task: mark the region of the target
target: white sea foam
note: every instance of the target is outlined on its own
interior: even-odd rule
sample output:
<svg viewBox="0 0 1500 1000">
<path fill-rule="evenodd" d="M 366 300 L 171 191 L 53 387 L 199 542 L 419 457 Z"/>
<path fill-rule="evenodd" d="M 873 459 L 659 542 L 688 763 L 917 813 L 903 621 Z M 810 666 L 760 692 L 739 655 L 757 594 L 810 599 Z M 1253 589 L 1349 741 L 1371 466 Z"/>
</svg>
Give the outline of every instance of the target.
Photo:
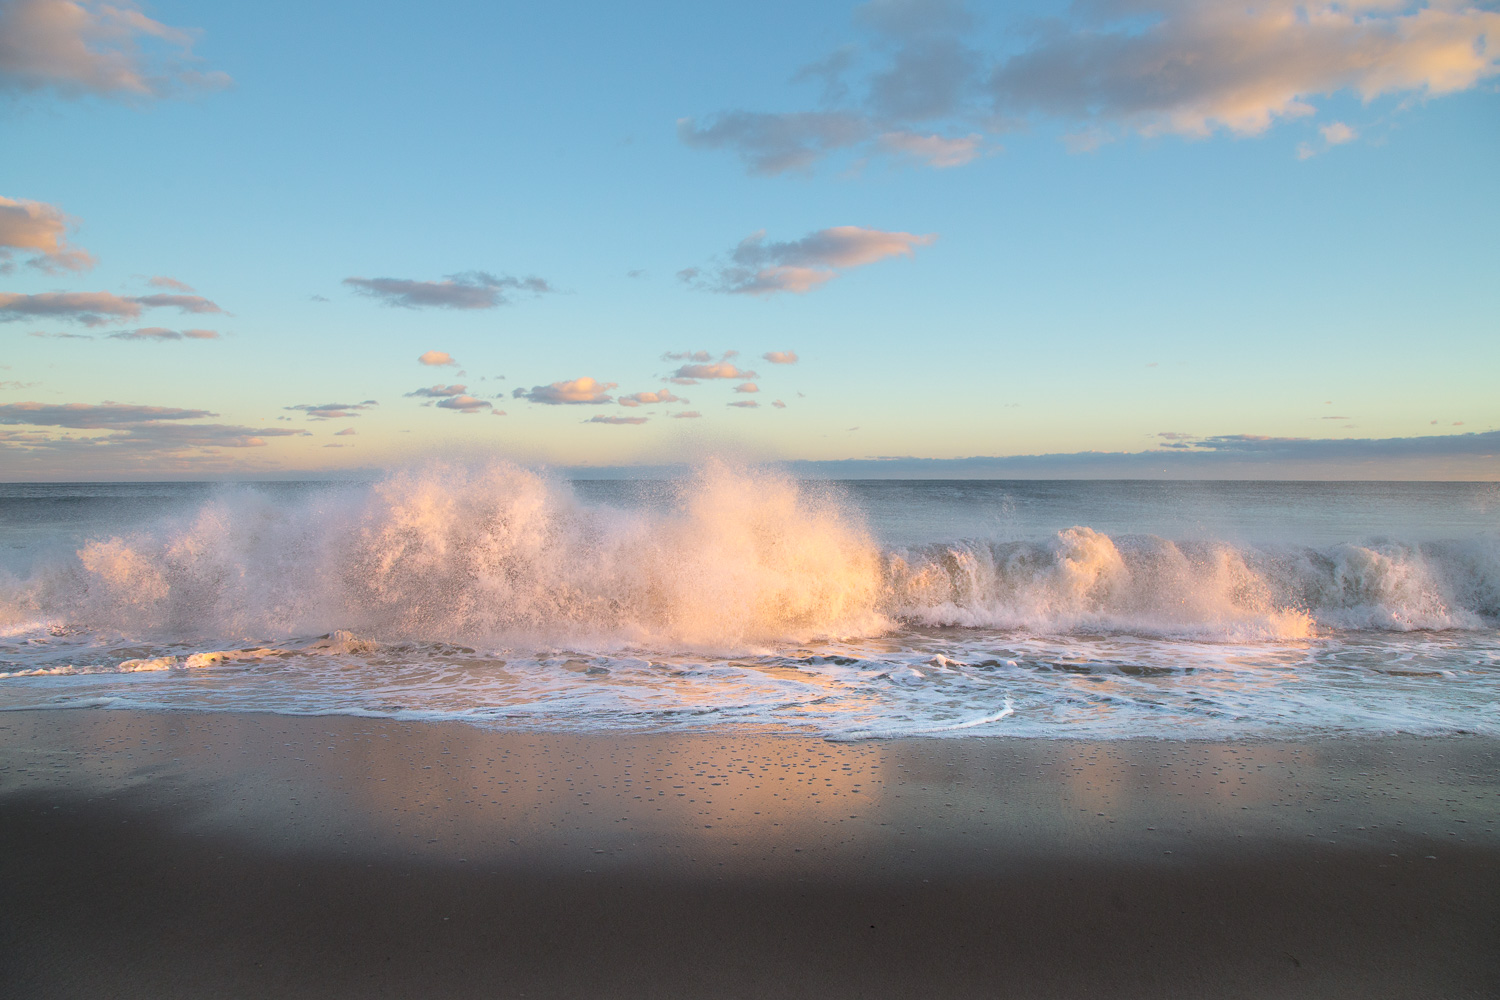
<svg viewBox="0 0 1500 1000">
<path fill-rule="evenodd" d="M 1500 616 L 1500 546 L 1493 537 L 1419 544 L 1388 540 L 1310 548 L 1177 542 L 1149 535 L 1110 536 L 1081 525 L 1035 541 L 956 541 L 881 551 L 860 521 L 832 497 L 773 474 L 709 465 L 658 508 L 627 510 L 583 504 L 565 484 L 513 465 L 438 466 L 396 474 L 371 488 L 286 502 L 253 490 L 223 493 L 187 517 L 85 542 L 68 558 L 38 567 L 28 578 L 0 581 L 0 619 L 12 631 L 39 620 L 134 634 L 281 637 L 350 631 L 369 638 L 461 642 L 637 644 L 664 650 L 751 650 L 817 638 L 873 636 L 899 623 L 1002 628 L 1053 634 L 1117 632 L 1229 641 L 1308 637 L 1321 628 L 1394 630 L 1483 628 Z"/>
<path fill-rule="evenodd" d="M 745 726 L 820 732 L 832 738 L 949 734 L 1218 735 L 1280 727 L 1500 731 L 1500 544 L 1492 533 L 1444 541 L 1369 538 L 1315 546 L 1163 538 L 1074 527 L 1032 538 L 972 538 L 883 548 L 835 487 L 810 487 L 774 473 L 711 465 L 642 506 L 588 504 L 570 485 L 512 465 L 434 466 L 397 473 L 373 486 L 296 493 L 227 488 L 187 512 L 91 535 L 0 580 L 0 707 L 160 706 L 575 727 Z"/>
</svg>

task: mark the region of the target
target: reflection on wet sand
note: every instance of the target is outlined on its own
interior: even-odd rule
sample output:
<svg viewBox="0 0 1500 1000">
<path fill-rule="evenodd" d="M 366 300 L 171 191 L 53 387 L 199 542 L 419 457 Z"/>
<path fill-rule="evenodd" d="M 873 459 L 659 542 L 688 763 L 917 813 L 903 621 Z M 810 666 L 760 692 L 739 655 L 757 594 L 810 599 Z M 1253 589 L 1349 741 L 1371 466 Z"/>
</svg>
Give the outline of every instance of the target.
<svg viewBox="0 0 1500 1000">
<path fill-rule="evenodd" d="M 796 737 L 506 733 L 460 725 L 433 725 L 357 719 L 109 711 L 0 714 L 0 793 L 53 787 L 106 796 L 144 785 L 196 829 L 248 837 L 277 849 L 595 872 L 647 859 L 664 870 L 713 868 L 727 874 L 808 869 L 822 875 L 903 878 L 954 854 L 1018 864 L 1039 853 L 1122 854 L 1159 863 L 1208 850 L 1253 851 L 1307 836 L 1332 843 L 1401 846 L 1416 835 L 1495 845 L 1497 770 L 1472 766 L 1456 774 L 1452 762 L 1484 745 L 1454 741 L 1408 742 L 1431 750 L 1388 757 L 1389 741 L 1196 743 L 1169 741 L 898 740 L 847 745 Z"/>
</svg>

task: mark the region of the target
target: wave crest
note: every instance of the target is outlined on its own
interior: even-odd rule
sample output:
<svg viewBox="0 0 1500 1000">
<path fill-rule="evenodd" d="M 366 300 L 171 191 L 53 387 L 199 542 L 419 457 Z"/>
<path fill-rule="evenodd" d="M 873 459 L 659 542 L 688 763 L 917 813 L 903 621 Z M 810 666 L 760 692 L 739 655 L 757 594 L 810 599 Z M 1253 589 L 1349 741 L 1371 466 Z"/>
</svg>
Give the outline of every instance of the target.
<svg viewBox="0 0 1500 1000">
<path fill-rule="evenodd" d="M 1105 631 L 1219 640 L 1297 639 L 1322 629 L 1484 629 L 1500 618 L 1500 543 L 1490 537 L 1418 545 L 1386 539 L 1318 548 L 1238 546 L 1220 542 L 1177 542 L 1150 535 L 1109 535 L 1079 526 L 1033 541 L 966 540 L 882 551 L 837 494 L 766 471 L 746 471 L 715 462 L 680 483 L 664 484 L 658 503 L 630 510 L 583 503 L 567 484 L 513 465 L 435 465 L 394 474 L 374 486 L 331 489 L 292 502 L 254 489 L 227 490 L 185 518 L 169 519 L 131 534 L 90 540 L 71 557 L 0 583 L 0 624 L 45 621 L 132 634 L 273 639 L 350 631 L 377 639 L 546 645 L 595 642 L 689 649 L 748 649 L 820 638 L 870 636 L 904 623 L 1016 629 L 1038 634 Z"/>
</svg>

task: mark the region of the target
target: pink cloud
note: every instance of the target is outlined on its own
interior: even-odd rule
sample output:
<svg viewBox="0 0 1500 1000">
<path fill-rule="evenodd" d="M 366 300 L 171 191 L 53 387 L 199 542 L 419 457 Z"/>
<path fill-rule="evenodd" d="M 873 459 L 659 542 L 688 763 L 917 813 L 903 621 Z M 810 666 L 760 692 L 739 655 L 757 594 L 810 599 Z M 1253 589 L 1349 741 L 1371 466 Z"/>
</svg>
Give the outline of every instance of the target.
<svg viewBox="0 0 1500 1000">
<path fill-rule="evenodd" d="M 0 322 L 13 321 L 34 317 L 45 317 L 82 323 L 88 327 L 137 318 L 145 308 L 173 308 L 190 313 L 223 313 L 222 309 L 214 303 L 199 296 L 159 295 L 124 297 L 105 292 L 64 292 L 31 294 L 0 293 Z"/>
<path fill-rule="evenodd" d="M 694 384 L 701 379 L 745 379 L 758 377 L 756 372 L 741 369 L 727 361 L 708 364 L 690 364 L 679 367 L 673 374 L 672 381 L 687 380 L 678 384 Z"/>
<path fill-rule="evenodd" d="M 791 242 L 766 242 L 764 230 L 744 239 L 730 254 L 730 262 L 716 270 L 711 277 L 705 278 L 699 269 L 690 269 L 680 277 L 690 285 L 721 293 L 761 295 L 787 292 L 803 294 L 830 281 L 844 270 L 868 265 L 893 256 L 913 256 L 916 248 L 932 244 L 937 238 L 934 234 L 920 235 L 896 231 L 885 231 L 854 226 L 840 226 L 817 231 Z"/>
<path fill-rule="evenodd" d="M 675 413 L 671 415 L 673 419 L 688 419 L 701 418 L 702 414 L 698 411 L 690 410 Z"/>
<path fill-rule="evenodd" d="M 201 329 L 191 329 L 180 331 L 158 327 L 150 327 L 112 333 L 107 335 L 111 339 L 146 341 L 173 341 L 185 339 L 205 340 L 218 339 L 219 335 L 216 331 Z"/>
<path fill-rule="evenodd" d="M 172 27 L 145 16 L 128 0 L 113 4 L 89 0 L 16 0 L 0 6 L 0 91 L 53 91 L 65 97 L 91 95 L 140 99 L 164 96 L 176 90 L 220 88 L 229 84 L 229 77 L 221 72 L 202 72 L 192 67 L 195 31 Z"/>
<path fill-rule="evenodd" d="M 529 390 L 518 388 L 512 391 L 513 398 L 523 398 L 533 402 L 551 405 L 569 405 L 574 404 L 595 405 L 613 402 L 613 397 L 607 394 L 609 390 L 617 387 L 617 383 L 602 383 L 590 377 L 583 377 L 573 380 L 555 382 L 547 386 L 534 386 Z"/>
<path fill-rule="evenodd" d="M 935 134 L 926 135 L 909 131 L 895 131 L 881 134 L 878 139 L 879 146 L 887 152 L 896 153 L 938 169 L 954 168 L 968 164 L 983 152 L 983 138 L 978 132 L 954 138 Z"/>
<path fill-rule="evenodd" d="M 487 410 L 492 409 L 492 404 L 488 401 L 464 394 L 445 397 L 435 404 L 437 408 L 453 410 L 466 415 L 470 415 Z"/>
<path fill-rule="evenodd" d="M 795 351 L 772 351 L 762 355 L 763 359 L 773 364 L 784 365 L 789 365 L 798 363 L 799 357 Z"/>
<path fill-rule="evenodd" d="M 648 417 L 637 417 L 615 416 L 596 415 L 583 422 L 590 423 L 616 425 L 639 425 L 648 421 Z"/>
<path fill-rule="evenodd" d="M 444 366 L 457 365 L 456 360 L 449 354 L 442 351 L 430 350 L 420 355 L 417 360 L 422 364 L 429 366 Z"/>
<path fill-rule="evenodd" d="M 621 406 L 634 407 L 661 403 L 682 402 L 689 402 L 675 395 L 668 390 L 663 389 L 655 392 L 641 392 L 619 397 L 618 401 Z"/>
<path fill-rule="evenodd" d="M 11 259 L 16 251 L 29 252 L 28 266 L 50 273 L 87 270 L 95 265 L 96 259 L 86 251 L 68 244 L 65 237 L 68 221 L 62 212 L 54 206 L 40 202 L 0 197 L 0 275 L 15 269 Z M 0 40 L 0 52 L 5 43 Z"/>
</svg>

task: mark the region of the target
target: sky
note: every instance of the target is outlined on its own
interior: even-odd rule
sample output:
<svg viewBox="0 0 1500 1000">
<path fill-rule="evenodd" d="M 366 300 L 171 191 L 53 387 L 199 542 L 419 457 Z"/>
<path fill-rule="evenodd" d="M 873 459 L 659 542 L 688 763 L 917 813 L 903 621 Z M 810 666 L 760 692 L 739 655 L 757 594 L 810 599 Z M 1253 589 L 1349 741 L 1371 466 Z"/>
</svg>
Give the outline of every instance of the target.
<svg viewBox="0 0 1500 1000">
<path fill-rule="evenodd" d="M 254 3 L 0 0 L 0 481 L 261 478 L 352 475 L 427 459 L 496 457 L 602 476 L 732 455 L 831 475 L 1500 479 L 1500 5 L 1468 2 L 1234 3 L 1140 0 L 989 4 L 941 0 L 728 4 Z"/>
</svg>

